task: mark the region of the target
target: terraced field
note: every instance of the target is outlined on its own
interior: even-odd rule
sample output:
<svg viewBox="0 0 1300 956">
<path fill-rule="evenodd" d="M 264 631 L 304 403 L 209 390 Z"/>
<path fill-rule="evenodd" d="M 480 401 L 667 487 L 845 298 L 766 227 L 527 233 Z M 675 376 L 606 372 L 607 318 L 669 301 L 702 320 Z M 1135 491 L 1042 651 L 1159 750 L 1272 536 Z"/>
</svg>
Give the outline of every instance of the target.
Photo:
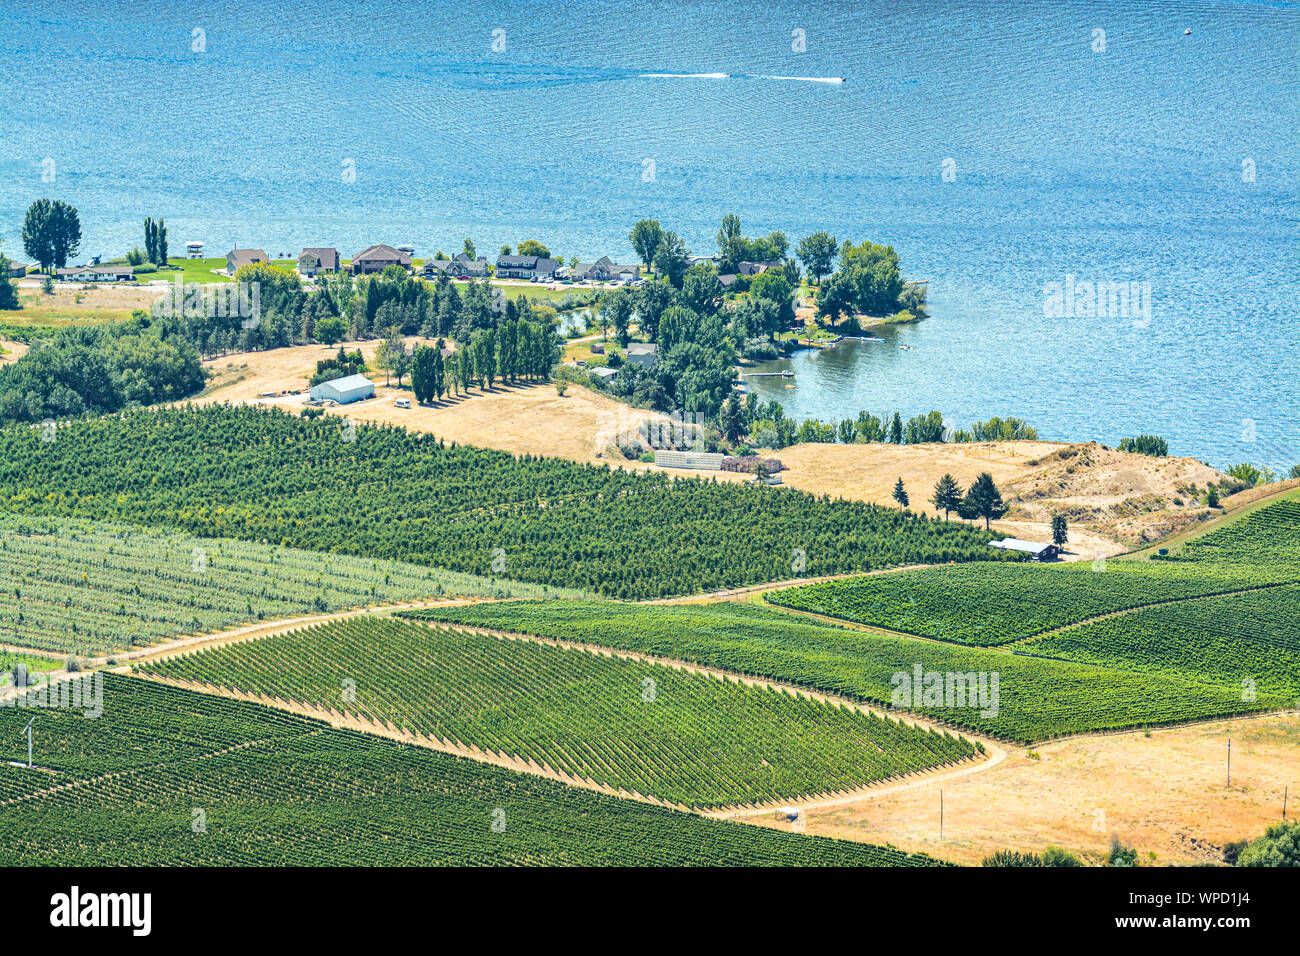
<svg viewBox="0 0 1300 956">
<path fill-rule="evenodd" d="M 848 791 L 888 777 L 973 758 L 980 750 L 967 740 L 798 695 L 586 651 L 393 620 L 365 618 L 307 628 L 276 637 L 230 644 L 144 665 L 143 674 L 203 683 L 338 711 L 365 721 L 387 724 L 449 744 L 464 744 L 600 784 L 679 804 L 704 807 L 788 799 L 809 794 Z"/>
<path fill-rule="evenodd" d="M 1300 502 L 1289 498 L 1264 508 L 1239 521 L 1188 543 L 1180 554 L 1164 561 L 1110 561 L 1102 565 L 1073 564 L 1064 566 L 971 564 L 797 586 L 769 593 L 766 600 L 776 605 L 931 638 L 979 646 L 1001 645 L 1106 614 L 1165 602 L 1272 587 L 1300 580 Z"/>
<path fill-rule="evenodd" d="M 873 634 L 820 623 L 752 604 L 662 605 L 568 601 L 564 602 L 505 602 L 404 612 L 405 617 L 449 622 L 636 651 L 778 680 L 914 712 L 971 731 L 1027 744 L 1069 734 L 1173 723 L 1288 706 L 1290 701 L 1266 692 L 1246 702 L 1239 687 L 1216 686 L 1185 679 L 1016 655 L 1002 651 Z M 947 693 L 948 678 L 985 677 L 989 704 Z M 925 689 L 939 682 L 937 699 L 909 688 L 919 667 Z"/>
<path fill-rule="evenodd" d="M 934 865 L 937 861 L 888 848 L 723 822 L 620 799 L 325 725 L 271 709 L 111 674 L 105 676 L 103 716 L 93 721 L 73 710 L 0 710 L 0 865 L 168 866 L 173 865 Z M 27 756 L 20 729 L 35 715 L 36 770 L 8 764 Z"/>
<path fill-rule="evenodd" d="M 544 596 L 568 592 L 391 561 L 306 551 L 237 540 L 202 538 L 176 531 L 157 530 L 71 518 L 35 517 L 0 513 L 0 642 L 52 652 L 89 655 L 156 643 L 182 634 L 211 632 L 247 622 L 375 604 L 450 596 Z"/>
</svg>

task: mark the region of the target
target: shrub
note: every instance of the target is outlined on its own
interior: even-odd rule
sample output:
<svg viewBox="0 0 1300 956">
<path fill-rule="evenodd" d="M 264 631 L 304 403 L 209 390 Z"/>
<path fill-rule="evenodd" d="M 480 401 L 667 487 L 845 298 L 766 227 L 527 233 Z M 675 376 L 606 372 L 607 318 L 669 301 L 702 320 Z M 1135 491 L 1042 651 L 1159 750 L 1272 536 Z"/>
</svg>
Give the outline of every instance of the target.
<svg viewBox="0 0 1300 956">
<path fill-rule="evenodd" d="M 982 863 L 982 867 L 1041 867 L 1045 865 L 1042 858 L 1034 854 L 1008 850 L 1000 850 L 985 858 Z"/>
<path fill-rule="evenodd" d="M 1245 867 L 1300 867 L 1300 821 L 1285 821 L 1267 829 L 1264 835 L 1250 842 L 1239 854 L 1235 865 Z"/>
<path fill-rule="evenodd" d="M 1156 457 L 1168 457 L 1168 446 L 1166 440 L 1158 436 L 1145 434 L 1132 438 L 1123 438 L 1118 447 L 1118 451 L 1134 453 Z"/>
</svg>

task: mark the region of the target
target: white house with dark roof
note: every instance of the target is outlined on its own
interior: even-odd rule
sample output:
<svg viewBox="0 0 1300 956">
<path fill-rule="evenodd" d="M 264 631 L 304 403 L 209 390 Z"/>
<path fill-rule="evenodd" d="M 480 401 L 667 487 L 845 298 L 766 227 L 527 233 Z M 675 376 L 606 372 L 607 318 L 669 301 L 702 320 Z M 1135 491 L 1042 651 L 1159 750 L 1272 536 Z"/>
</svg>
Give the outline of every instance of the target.
<svg viewBox="0 0 1300 956">
<path fill-rule="evenodd" d="M 657 345 L 653 343 L 643 343 L 633 342 L 628 344 L 626 351 L 626 362 L 644 367 L 651 367 L 657 359 Z"/>
</svg>

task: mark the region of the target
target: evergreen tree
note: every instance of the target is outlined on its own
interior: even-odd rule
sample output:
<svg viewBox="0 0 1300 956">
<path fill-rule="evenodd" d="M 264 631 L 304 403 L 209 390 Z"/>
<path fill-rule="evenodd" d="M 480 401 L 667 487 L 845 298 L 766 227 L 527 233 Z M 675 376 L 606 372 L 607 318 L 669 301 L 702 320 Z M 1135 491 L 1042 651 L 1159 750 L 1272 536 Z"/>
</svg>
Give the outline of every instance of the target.
<svg viewBox="0 0 1300 956">
<path fill-rule="evenodd" d="M 990 530 L 990 521 L 1004 516 L 1008 510 L 990 473 L 984 472 L 979 475 L 967 493 L 962 505 L 962 517 L 983 518 L 986 523 L 986 530 Z"/>
<path fill-rule="evenodd" d="M 947 521 L 951 511 L 959 510 L 963 497 L 963 492 L 960 486 L 951 474 L 945 473 L 936 484 L 934 494 L 930 500 L 935 505 L 936 510 L 942 510 Z"/>
<path fill-rule="evenodd" d="M 909 504 L 909 497 L 905 489 L 904 483 L 901 477 L 899 477 L 893 490 L 892 495 L 893 499 L 898 503 L 901 509 L 906 508 Z"/>
<path fill-rule="evenodd" d="M 1068 539 L 1067 532 L 1067 523 L 1066 518 L 1062 515 L 1053 515 L 1051 523 L 1052 542 L 1058 547 L 1062 547 L 1066 544 Z"/>
<path fill-rule="evenodd" d="M 903 444 L 903 425 L 900 413 L 897 410 L 894 414 L 890 424 L 889 439 L 892 444 Z"/>
</svg>

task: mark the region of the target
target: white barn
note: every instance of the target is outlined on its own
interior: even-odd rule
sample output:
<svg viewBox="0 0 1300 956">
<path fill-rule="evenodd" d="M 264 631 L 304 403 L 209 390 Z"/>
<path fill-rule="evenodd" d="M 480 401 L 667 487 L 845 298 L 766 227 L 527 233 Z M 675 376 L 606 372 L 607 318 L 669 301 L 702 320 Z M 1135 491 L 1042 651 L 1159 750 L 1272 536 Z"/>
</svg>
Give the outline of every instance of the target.
<svg viewBox="0 0 1300 956">
<path fill-rule="evenodd" d="M 375 394 L 374 384 L 363 375 L 357 374 L 324 382 L 310 388 L 310 398 L 315 401 L 331 400 L 339 404 L 345 404 L 370 398 Z"/>
</svg>

